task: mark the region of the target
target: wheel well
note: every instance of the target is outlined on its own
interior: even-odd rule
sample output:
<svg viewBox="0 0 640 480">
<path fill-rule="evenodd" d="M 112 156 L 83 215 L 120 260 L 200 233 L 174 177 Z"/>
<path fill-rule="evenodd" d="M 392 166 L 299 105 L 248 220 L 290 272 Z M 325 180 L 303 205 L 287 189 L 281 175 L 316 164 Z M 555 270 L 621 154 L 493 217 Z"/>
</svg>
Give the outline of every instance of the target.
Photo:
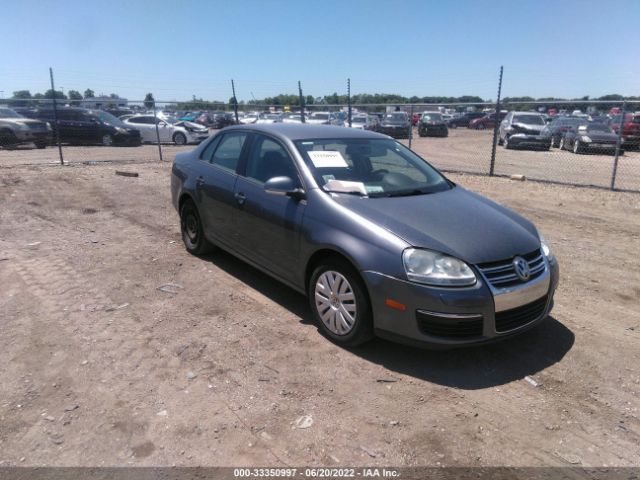
<svg viewBox="0 0 640 480">
<path fill-rule="evenodd" d="M 180 197 L 179 202 L 178 209 L 179 215 L 181 211 L 183 206 L 186 202 L 193 202 L 192 198 L 187 194 L 185 193 Z"/>
<path fill-rule="evenodd" d="M 307 263 L 305 274 L 305 290 L 308 295 L 308 288 L 310 279 L 314 271 L 319 264 L 330 259 L 334 259 L 346 262 L 353 268 L 356 273 L 358 270 L 351 260 L 342 254 L 334 250 L 327 249 L 323 249 L 315 252 L 311 257 Z"/>
</svg>

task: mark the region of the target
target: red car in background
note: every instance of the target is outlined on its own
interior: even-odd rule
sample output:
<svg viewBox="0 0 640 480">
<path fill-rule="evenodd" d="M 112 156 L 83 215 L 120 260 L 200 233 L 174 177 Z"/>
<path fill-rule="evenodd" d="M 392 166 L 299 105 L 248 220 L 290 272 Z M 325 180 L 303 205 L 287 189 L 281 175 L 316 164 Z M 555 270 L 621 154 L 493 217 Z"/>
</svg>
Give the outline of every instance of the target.
<svg viewBox="0 0 640 480">
<path fill-rule="evenodd" d="M 640 145 L 640 114 L 626 113 L 624 119 L 622 133 L 622 137 L 625 143 L 625 148 L 633 147 L 638 148 Z M 621 118 L 621 114 L 617 114 L 612 117 L 609 123 L 610 127 L 614 130 L 615 133 L 618 133 L 620 126 Z"/>
<path fill-rule="evenodd" d="M 483 129 L 494 128 L 496 123 L 496 114 L 495 112 L 479 118 L 473 119 L 469 122 L 468 128 L 473 129 Z M 504 111 L 499 114 L 499 121 L 502 121 L 504 119 L 508 112 Z"/>
</svg>

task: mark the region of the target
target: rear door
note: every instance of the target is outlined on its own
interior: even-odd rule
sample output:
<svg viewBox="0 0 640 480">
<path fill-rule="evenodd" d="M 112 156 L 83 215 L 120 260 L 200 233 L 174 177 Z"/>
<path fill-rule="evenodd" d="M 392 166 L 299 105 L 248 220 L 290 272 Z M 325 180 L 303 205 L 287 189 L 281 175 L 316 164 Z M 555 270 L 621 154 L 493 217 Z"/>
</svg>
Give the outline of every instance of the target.
<svg viewBox="0 0 640 480">
<path fill-rule="evenodd" d="M 202 163 L 196 179 L 196 194 L 200 206 L 199 210 L 207 238 L 224 245 L 231 249 L 236 251 L 236 230 L 233 223 L 234 209 L 236 202 L 234 195 L 234 189 L 237 178 L 236 171 L 244 151 L 248 133 L 241 131 L 233 131 L 225 134 L 216 139 L 206 147 L 201 156 Z"/>
<path fill-rule="evenodd" d="M 157 137 L 155 129 L 155 125 L 153 122 L 153 116 L 138 116 L 130 118 L 127 122 L 134 128 L 140 131 L 141 137 L 144 142 L 157 142 Z"/>
<path fill-rule="evenodd" d="M 255 134 L 247 153 L 246 162 L 235 185 L 236 215 L 236 223 L 238 231 L 238 248 L 242 248 L 242 254 L 281 277 L 290 281 L 295 281 L 299 263 L 300 237 L 303 217 L 306 206 L 306 200 L 300 200 L 285 196 L 269 194 L 264 191 L 264 183 L 273 177 L 284 176 L 292 178 L 298 185 L 302 186 L 299 173 L 287 149 L 278 141 L 265 135 Z"/>
</svg>

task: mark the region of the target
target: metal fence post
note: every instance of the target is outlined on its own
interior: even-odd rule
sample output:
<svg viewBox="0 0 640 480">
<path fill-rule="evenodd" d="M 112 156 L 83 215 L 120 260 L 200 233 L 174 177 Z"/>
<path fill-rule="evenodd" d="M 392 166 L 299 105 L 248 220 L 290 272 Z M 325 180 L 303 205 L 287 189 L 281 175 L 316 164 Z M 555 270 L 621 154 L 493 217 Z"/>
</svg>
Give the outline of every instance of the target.
<svg viewBox="0 0 640 480">
<path fill-rule="evenodd" d="M 238 111 L 238 104 L 236 96 L 235 89 L 234 81 L 235 80 L 231 79 L 232 90 L 233 96 L 233 105 L 235 116 L 236 125 L 237 124 L 239 124 Z"/>
<path fill-rule="evenodd" d="M 161 163 L 163 160 L 162 151 L 159 132 L 159 124 L 158 119 L 156 115 L 156 103 L 154 98 L 153 103 L 153 114 L 155 123 L 157 142 L 158 144 L 159 156 Z"/>
<path fill-rule="evenodd" d="M 619 158 L 620 149 L 621 145 L 624 125 L 626 106 L 626 102 L 623 102 L 621 110 L 621 118 L 617 138 L 615 154 L 612 173 L 611 184 L 610 186 L 611 190 L 615 190 L 615 184 L 617 173 Z"/>
<path fill-rule="evenodd" d="M 409 125 L 409 129 L 408 148 L 411 148 L 412 144 L 413 128 L 413 111 L 414 107 L 413 103 L 410 107 Z"/>
<path fill-rule="evenodd" d="M 57 111 L 56 93 L 55 91 L 53 75 L 52 69 L 50 66 L 50 77 L 53 100 L 54 121 L 56 129 L 56 140 L 59 152 L 60 164 L 64 166 L 63 154 L 60 141 L 59 126 Z"/>
<path fill-rule="evenodd" d="M 299 80 L 298 83 L 299 95 L 300 109 L 300 113 L 301 123 L 305 123 L 305 107 L 304 98 L 301 86 L 301 82 Z"/>
<path fill-rule="evenodd" d="M 348 125 L 351 129 L 352 125 L 352 111 L 351 98 L 350 79 L 351 78 L 347 79 L 347 91 L 348 111 Z"/>
<path fill-rule="evenodd" d="M 500 69 L 498 90 L 497 97 L 494 126 L 492 146 L 489 174 L 490 176 L 494 175 L 495 164 L 496 148 L 496 144 L 497 144 L 500 121 L 501 104 L 500 104 L 503 73 L 503 66 L 501 66 Z"/>
</svg>

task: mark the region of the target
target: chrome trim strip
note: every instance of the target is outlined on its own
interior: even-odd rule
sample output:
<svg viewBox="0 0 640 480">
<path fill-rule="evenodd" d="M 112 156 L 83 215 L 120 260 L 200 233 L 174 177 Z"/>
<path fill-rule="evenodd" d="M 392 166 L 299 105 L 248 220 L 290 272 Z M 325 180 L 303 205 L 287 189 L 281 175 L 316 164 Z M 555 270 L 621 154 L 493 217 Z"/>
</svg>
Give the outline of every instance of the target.
<svg viewBox="0 0 640 480">
<path fill-rule="evenodd" d="M 470 319 L 474 318 L 481 319 L 484 317 L 480 314 L 465 314 L 449 313 L 435 312 L 424 310 L 417 310 L 417 313 L 420 313 L 426 315 L 450 319 Z"/>
</svg>

